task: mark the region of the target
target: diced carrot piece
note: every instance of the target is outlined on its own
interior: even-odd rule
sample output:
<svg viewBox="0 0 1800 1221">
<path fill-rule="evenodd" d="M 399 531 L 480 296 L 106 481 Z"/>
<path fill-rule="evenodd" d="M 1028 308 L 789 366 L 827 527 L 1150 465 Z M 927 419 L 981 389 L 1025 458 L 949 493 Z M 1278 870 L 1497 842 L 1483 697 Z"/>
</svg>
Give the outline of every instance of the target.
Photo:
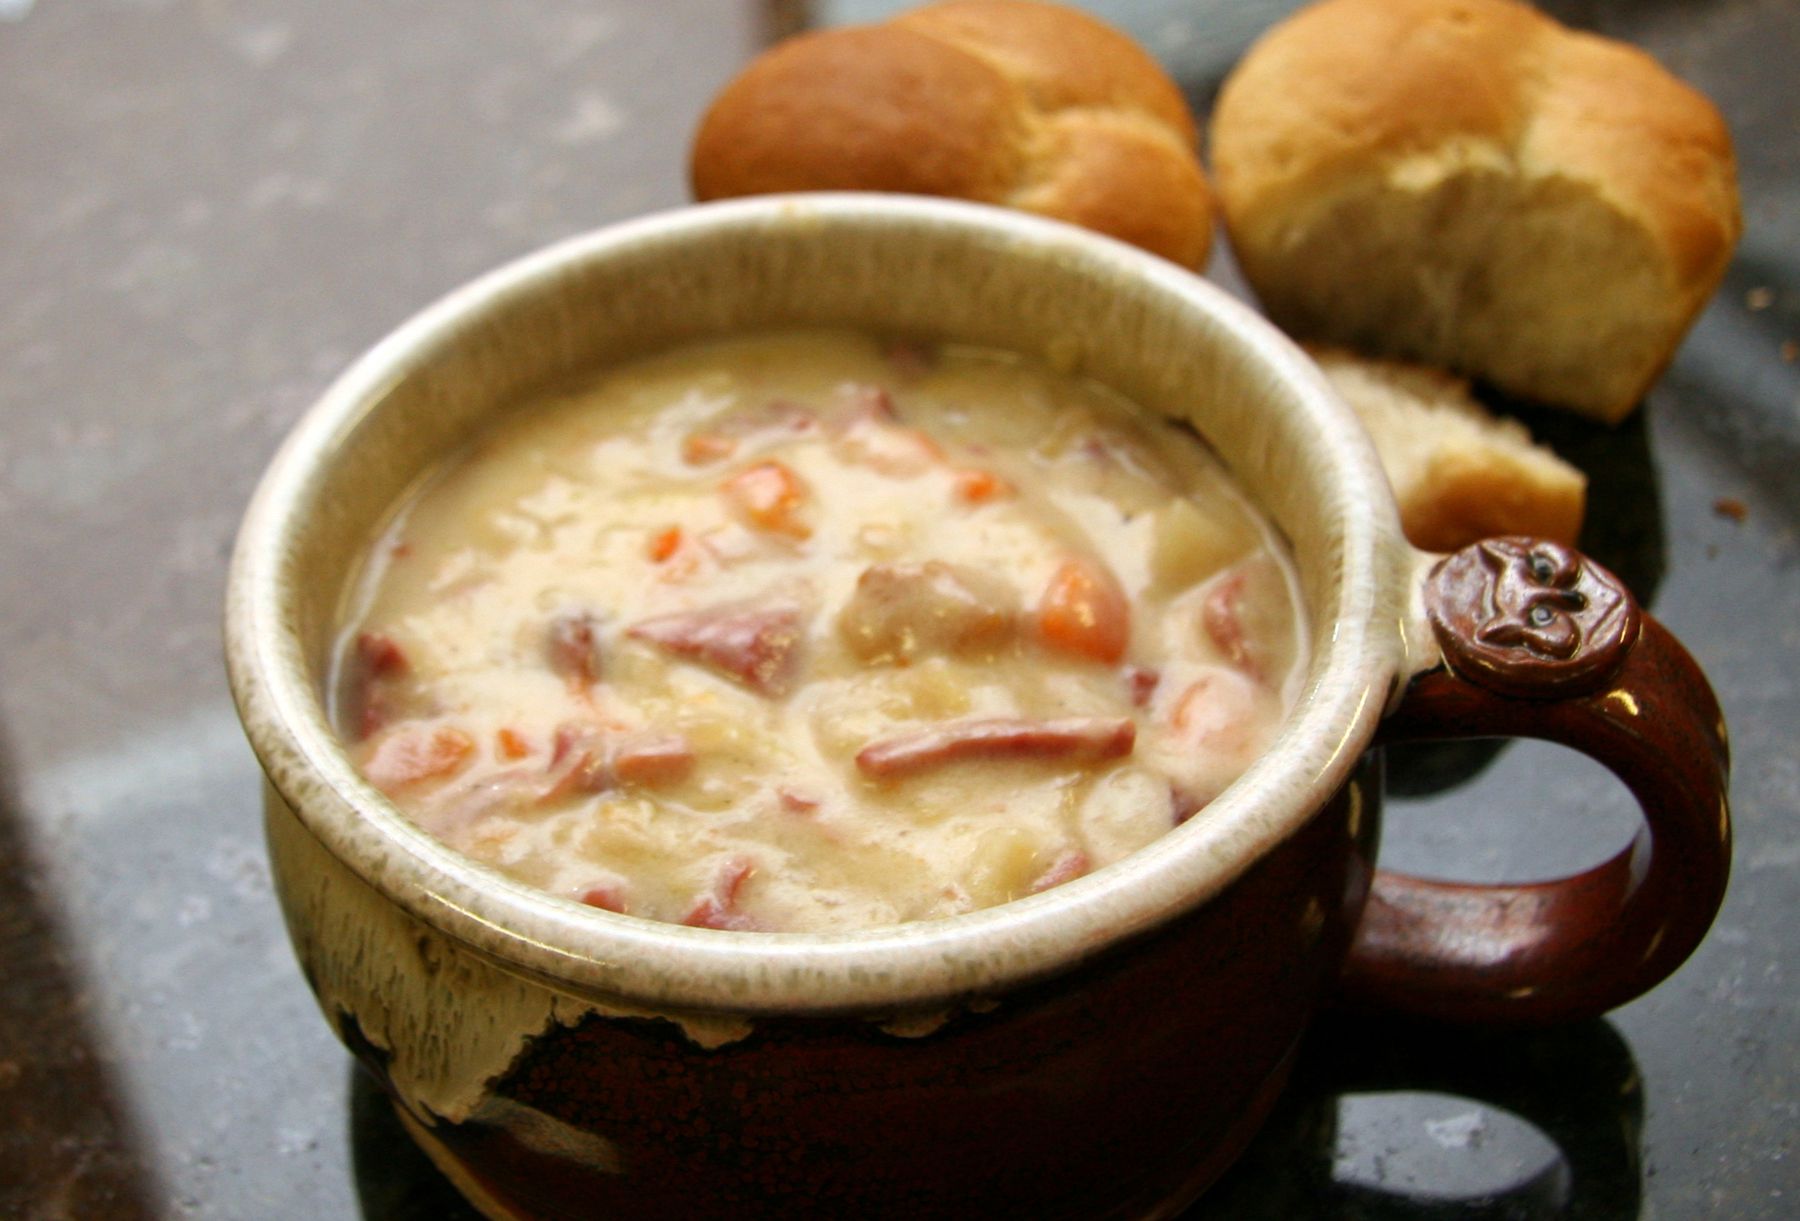
<svg viewBox="0 0 1800 1221">
<path fill-rule="evenodd" d="M 765 530 L 803 539 L 811 536 L 812 530 L 798 515 L 808 496 L 806 487 L 797 475 L 783 463 L 771 460 L 757 463 L 739 472 L 724 482 L 723 490 L 734 506 L 750 524 Z"/>
<path fill-rule="evenodd" d="M 1124 655 L 1130 638 L 1130 607 L 1125 595 L 1111 571 L 1098 561 L 1080 557 L 1065 561 L 1055 573 L 1040 600 L 1037 616 L 1039 634 L 1049 647 L 1098 662 L 1117 663 Z"/>
<path fill-rule="evenodd" d="M 528 740 L 516 730 L 510 727 L 502 727 L 497 731 L 496 738 L 497 754 L 503 759 L 516 761 L 525 757 L 531 753 L 531 746 Z"/>
<path fill-rule="evenodd" d="M 681 450 L 683 461 L 689 465 L 704 465 L 725 459 L 735 452 L 738 442 L 730 437 L 708 432 L 697 432 L 690 434 L 683 439 Z"/>
<path fill-rule="evenodd" d="M 670 526 L 651 535 L 646 545 L 646 554 L 656 565 L 655 574 L 658 581 L 670 583 L 686 582 L 704 568 L 711 569 L 727 565 L 735 557 L 725 554 L 704 534 L 698 535 L 690 534 L 680 526 Z M 741 535 L 746 532 L 734 524 L 726 528 Z"/>
<path fill-rule="evenodd" d="M 968 504 L 984 504 L 1012 493 L 1010 483 L 992 471 L 978 468 L 958 470 L 953 477 L 953 490 L 957 499 Z"/>
<path fill-rule="evenodd" d="M 668 526 L 652 534 L 647 545 L 647 553 L 652 562 L 661 563 L 671 558 L 682 546 L 684 539 L 684 533 L 680 526 Z"/>
<path fill-rule="evenodd" d="M 453 727 L 439 725 L 431 727 L 410 726 L 399 729 L 382 740 L 364 766 L 364 774 L 377 788 L 390 793 L 424 780 L 447 776 L 461 770 L 474 750 L 474 743 L 467 734 Z"/>
</svg>

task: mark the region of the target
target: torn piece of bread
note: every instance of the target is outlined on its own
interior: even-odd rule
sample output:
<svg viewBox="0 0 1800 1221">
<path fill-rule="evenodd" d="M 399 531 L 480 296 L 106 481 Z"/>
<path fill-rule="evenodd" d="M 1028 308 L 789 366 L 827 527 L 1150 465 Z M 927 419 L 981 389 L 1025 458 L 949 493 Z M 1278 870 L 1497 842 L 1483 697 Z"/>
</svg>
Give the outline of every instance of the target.
<svg viewBox="0 0 1800 1221">
<path fill-rule="evenodd" d="M 690 163 L 693 192 L 701 200 L 785 191 L 869 190 L 938 195 L 1008 206 L 1096 229 L 1195 269 L 1203 266 L 1210 248 L 1214 209 L 1197 153 L 1197 127 L 1179 90 L 1153 58 L 1125 34 L 1076 9 L 1028 0 L 950 0 L 899 14 L 882 24 L 818 31 L 783 42 L 756 59 L 716 97 L 696 133 Z"/>
<path fill-rule="evenodd" d="M 1268 314 L 1293 335 L 1452 368 L 1521 396 L 1614 423 L 1629 414 L 1667 362 L 1722 275 L 1741 227 L 1733 150 L 1725 124 L 1713 104 L 1634 47 L 1570 29 L 1514 0 L 1323 0 L 1268 31 L 1247 53 L 1223 86 L 1210 126 L 1212 170 L 1233 249 Z"/>
<path fill-rule="evenodd" d="M 1310 353 L 1371 435 L 1398 502 L 1404 533 L 1413 546 L 1446 553 L 1491 536 L 1518 534 L 1575 544 L 1583 522 L 1586 476 L 1545 447 L 1534 443 L 1522 423 L 1489 415 L 1470 395 L 1467 381 L 1438 370 L 1397 362 L 1361 358 L 1341 349 L 1309 348 Z"/>
</svg>

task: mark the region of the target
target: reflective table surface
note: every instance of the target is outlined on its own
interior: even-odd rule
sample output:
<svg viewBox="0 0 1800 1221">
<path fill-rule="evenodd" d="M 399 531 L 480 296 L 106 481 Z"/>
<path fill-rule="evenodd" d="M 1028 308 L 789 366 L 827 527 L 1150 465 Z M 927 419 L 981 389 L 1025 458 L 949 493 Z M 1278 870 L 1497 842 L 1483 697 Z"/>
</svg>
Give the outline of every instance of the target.
<svg viewBox="0 0 1800 1221">
<path fill-rule="evenodd" d="M 685 201 L 684 144 L 710 94 L 774 31 L 877 12 L 880 4 L 475 0 L 310 0 L 0 0 L 0 1217 L 455 1218 L 472 1216 L 411 1145 L 319 1018 L 285 943 L 260 844 L 260 781 L 223 687 L 218 624 L 226 555 L 238 514 L 277 441 L 338 368 L 415 308 L 482 269 L 572 232 Z M 1800 1215 L 1800 1031 L 1794 922 L 1800 908 L 1800 328 L 1800 6 L 1785 0 L 1573 0 L 1545 5 L 1569 21 L 1642 43 L 1720 102 L 1738 139 L 1748 228 L 1730 277 L 1642 411 L 1617 433 L 1531 414 L 1528 419 L 1593 478 L 1588 551 L 1623 575 L 1691 648 L 1717 685 L 1733 732 L 1738 843 L 1732 889 L 1707 942 L 1662 988 L 1600 1021 L 1531 1033 L 1469 1032 L 1327 1015 L 1306 1044 L 1294 1087 L 1247 1156 L 1190 1215 L 1197 1218 L 1786 1218 Z M 1414 753 L 1392 759 L 1385 864 L 1477 879 L 1547 876 L 1602 859 L 1629 836 L 1635 815 L 1601 770 L 1549 746 Z M 1288 4 L 1119 0 L 1091 6 L 1129 25 L 1172 65 L 1201 109 L 1245 40 Z M 1209 274 L 1240 289 L 1227 256 Z"/>
</svg>

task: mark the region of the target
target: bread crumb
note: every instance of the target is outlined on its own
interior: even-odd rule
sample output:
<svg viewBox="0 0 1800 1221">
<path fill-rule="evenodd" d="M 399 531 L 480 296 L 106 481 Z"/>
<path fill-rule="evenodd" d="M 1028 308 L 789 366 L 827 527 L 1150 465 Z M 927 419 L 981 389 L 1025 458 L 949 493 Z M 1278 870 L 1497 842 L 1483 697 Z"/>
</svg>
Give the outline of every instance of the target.
<svg viewBox="0 0 1800 1221">
<path fill-rule="evenodd" d="M 1793 364 L 1800 356 L 1800 342 L 1793 340 L 1787 340 L 1780 345 L 1779 352 L 1780 359 L 1785 363 Z"/>
<path fill-rule="evenodd" d="M 1757 312 L 1768 309 L 1774 303 L 1774 290 L 1768 287 L 1757 287 L 1748 291 L 1745 296 L 1745 304 L 1747 309 L 1753 312 Z"/>
<path fill-rule="evenodd" d="M 1746 520 L 1748 516 L 1748 508 L 1743 501 L 1734 497 L 1721 497 L 1715 500 L 1713 507 L 1715 513 L 1734 522 L 1740 523 Z"/>
</svg>

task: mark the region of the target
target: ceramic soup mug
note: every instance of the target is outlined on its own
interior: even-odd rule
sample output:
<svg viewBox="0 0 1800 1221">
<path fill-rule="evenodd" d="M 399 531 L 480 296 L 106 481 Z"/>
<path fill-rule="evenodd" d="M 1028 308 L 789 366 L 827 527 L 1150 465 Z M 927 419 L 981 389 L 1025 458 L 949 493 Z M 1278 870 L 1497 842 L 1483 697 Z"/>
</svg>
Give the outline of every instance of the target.
<svg viewBox="0 0 1800 1221">
<path fill-rule="evenodd" d="M 1080 230 L 996 209 L 910 198 L 819 195 L 732 202 L 654 216 L 567 241 L 475 281 L 409 321 L 354 365 L 304 418 L 273 463 L 242 526 L 228 594 L 228 662 L 241 717 L 270 781 L 266 827 L 278 892 L 301 964 L 331 1025 L 389 1091 L 409 1129 L 469 1198 L 491 1217 L 1151 1217 L 1175 1213 L 1231 1162 L 1271 1106 L 1308 1018 L 1325 999 L 1481 1022 L 1549 1022 L 1597 1014 L 1654 986 L 1696 947 L 1723 896 L 1729 852 L 1724 728 L 1715 699 L 1687 653 L 1609 574 L 1564 547 L 1523 539 L 1496 539 L 1444 558 L 1408 547 L 1371 444 L 1307 358 L 1250 310 L 1180 268 Z M 607 913 L 533 890 L 456 854 L 414 826 L 355 772 L 328 722 L 323 696 L 329 648 L 348 581 L 395 500 L 501 410 L 560 377 L 687 340 L 785 325 L 836 324 L 1056 356 L 1150 409 L 1192 421 L 1291 544 L 1315 647 L 1302 694 L 1268 752 L 1204 812 L 1124 861 L 1029 898 L 948 919 L 844 934 L 770 934 L 680 927 Z M 1591 754 L 1619 775 L 1643 807 L 1643 832 L 1618 858 L 1573 877 L 1533 885 L 1458 886 L 1375 872 L 1380 743 L 1403 738 L 1546 737 Z"/>
</svg>

